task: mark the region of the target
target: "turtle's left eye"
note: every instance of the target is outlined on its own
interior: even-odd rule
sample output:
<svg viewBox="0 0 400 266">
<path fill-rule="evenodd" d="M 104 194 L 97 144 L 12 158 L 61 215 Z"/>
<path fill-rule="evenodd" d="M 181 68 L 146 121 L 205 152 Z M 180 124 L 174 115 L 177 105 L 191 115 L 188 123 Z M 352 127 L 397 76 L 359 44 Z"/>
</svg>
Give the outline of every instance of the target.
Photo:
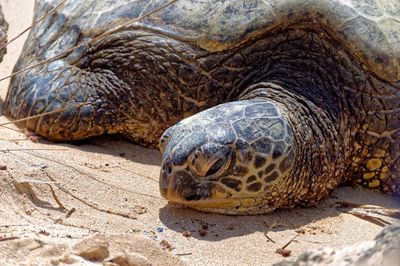
<svg viewBox="0 0 400 266">
<path fill-rule="evenodd" d="M 225 160 L 221 158 L 215 162 L 208 170 L 206 174 L 206 176 L 210 176 L 215 174 L 226 164 L 226 160 Z"/>
<path fill-rule="evenodd" d="M 203 146 L 199 149 L 197 149 L 190 155 L 189 162 L 189 167 L 197 176 L 202 177 L 208 177 L 221 175 L 222 173 L 226 171 L 230 164 L 231 158 L 231 150 L 227 147 L 222 146 L 215 144 L 211 145 L 207 145 Z"/>
</svg>

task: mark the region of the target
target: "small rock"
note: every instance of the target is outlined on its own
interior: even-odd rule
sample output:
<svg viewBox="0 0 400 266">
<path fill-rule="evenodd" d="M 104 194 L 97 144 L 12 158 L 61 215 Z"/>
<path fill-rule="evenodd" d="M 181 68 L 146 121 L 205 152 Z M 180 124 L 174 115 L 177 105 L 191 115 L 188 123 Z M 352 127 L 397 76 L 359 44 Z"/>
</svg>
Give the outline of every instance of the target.
<svg viewBox="0 0 400 266">
<path fill-rule="evenodd" d="M 102 261 L 109 256 L 109 252 L 107 247 L 99 245 L 100 246 L 95 246 L 82 251 L 83 252 L 78 253 L 78 255 L 88 260 L 95 261 Z"/>
<path fill-rule="evenodd" d="M 43 229 L 42 228 L 39 232 L 39 234 L 41 234 L 45 236 L 49 236 L 51 234 Z"/>
<path fill-rule="evenodd" d="M 300 228 L 300 229 L 295 230 L 296 233 L 301 234 L 305 234 L 306 232 L 304 228 Z"/>
<path fill-rule="evenodd" d="M 160 243 L 161 246 L 165 249 L 169 251 L 172 251 L 174 248 L 168 241 L 164 240 L 163 239 Z"/>
<path fill-rule="evenodd" d="M 33 168 L 40 169 L 44 169 L 48 167 L 49 166 L 45 163 L 35 163 L 34 165 L 33 163 L 31 167 Z"/>
<path fill-rule="evenodd" d="M 122 253 L 118 254 L 106 262 L 110 262 L 115 264 L 119 266 L 150 266 L 152 265 L 150 261 L 144 256 L 138 253 L 134 252 L 131 252 L 127 253 Z"/>
<path fill-rule="evenodd" d="M 183 234 L 183 236 L 188 238 L 191 237 L 191 232 L 189 231 L 185 231 L 181 234 Z"/>
<path fill-rule="evenodd" d="M 289 257 L 291 254 L 291 250 L 284 249 L 280 248 L 279 248 L 274 251 L 278 254 L 282 255 L 284 257 Z"/>
<path fill-rule="evenodd" d="M 77 255 L 87 260 L 96 261 L 102 261 L 109 256 L 109 252 L 108 248 L 109 246 L 109 242 L 105 236 L 99 235 L 95 235 L 89 238 L 85 239 L 84 239 L 80 242 L 74 245 L 73 250 L 73 254 Z"/>
<path fill-rule="evenodd" d="M 67 254 L 62 257 L 57 259 L 51 259 L 50 263 L 52 264 L 50 265 L 64 265 L 77 264 L 79 262 L 77 258 L 75 258 L 69 254 Z"/>
</svg>

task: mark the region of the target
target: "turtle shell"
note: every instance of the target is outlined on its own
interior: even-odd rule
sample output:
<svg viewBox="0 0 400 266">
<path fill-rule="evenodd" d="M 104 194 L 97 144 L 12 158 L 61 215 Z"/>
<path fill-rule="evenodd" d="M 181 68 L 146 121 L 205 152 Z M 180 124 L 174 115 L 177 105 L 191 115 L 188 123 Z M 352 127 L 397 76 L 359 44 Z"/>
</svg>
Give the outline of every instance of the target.
<svg viewBox="0 0 400 266">
<path fill-rule="evenodd" d="M 396 82 L 400 80 L 400 2 L 387 0 L 234 0 L 178 0 L 162 9 L 126 27 L 156 30 L 175 38 L 194 43 L 203 49 L 211 52 L 226 50 L 239 45 L 279 27 L 284 28 L 299 25 L 321 30 L 321 34 L 329 33 L 372 72 L 380 78 L 390 82 Z M 164 0 L 107 0 L 101 1 L 91 0 L 67 1 L 58 11 L 62 19 L 62 27 L 77 27 L 85 39 L 94 37 L 125 24 L 131 20 L 142 16 L 171 2 Z M 36 18 L 40 17 L 57 4 L 60 0 L 43 0 L 36 3 Z"/>
</svg>

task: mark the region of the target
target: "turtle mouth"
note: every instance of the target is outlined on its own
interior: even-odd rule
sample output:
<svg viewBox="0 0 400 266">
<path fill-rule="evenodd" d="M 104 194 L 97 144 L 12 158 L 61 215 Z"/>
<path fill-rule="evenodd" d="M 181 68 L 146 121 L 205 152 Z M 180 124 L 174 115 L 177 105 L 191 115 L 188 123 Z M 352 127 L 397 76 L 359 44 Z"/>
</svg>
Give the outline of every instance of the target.
<svg viewBox="0 0 400 266">
<path fill-rule="evenodd" d="M 161 195 L 171 203 L 187 206 L 195 209 L 218 213 L 229 214 L 229 213 L 236 214 L 241 212 L 245 212 L 248 207 L 254 205 L 256 199 L 248 197 L 236 197 L 224 189 L 217 181 L 204 179 L 197 179 L 184 170 L 178 171 L 171 173 L 167 171 L 161 171 L 160 178 L 160 189 Z"/>
<path fill-rule="evenodd" d="M 195 209 L 199 211 L 215 213 L 226 215 L 248 215 L 256 213 L 260 202 L 262 202 L 262 198 L 245 197 L 241 198 L 232 197 L 229 193 L 224 192 L 221 186 L 212 182 L 208 181 L 201 184 L 197 184 L 192 190 L 186 187 L 184 192 L 175 186 L 169 185 L 170 186 L 165 186 L 160 189 L 161 195 L 171 203 Z M 268 210 L 264 208 L 266 213 L 272 211 L 273 209 Z M 197 189 L 200 187 L 205 187 L 208 189 Z M 169 182 L 173 182 L 171 179 Z"/>
<path fill-rule="evenodd" d="M 194 202 L 206 199 L 211 197 L 212 188 L 213 184 L 209 182 L 205 181 L 199 181 L 192 177 L 189 173 L 185 171 L 181 171 L 171 172 L 170 167 L 166 167 L 167 169 L 161 171 L 160 178 L 160 189 L 161 195 L 169 201 L 177 203 L 188 202 Z"/>
<path fill-rule="evenodd" d="M 197 179 L 184 170 L 178 171 L 171 173 L 166 168 L 166 171 L 161 171 L 160 178 L 160 191 L 162 196 L 170 202 L 175 203 L 192 206 L 197 206 L 198 208 L 205 207 L 223 206 L 229 204 L 226 193 L 222 193 L 219 188 L 219 186 L 210 180 L 203 180 Z"/>
<path fill-rule="evenodd" d="M 214 197 L 200 199 L 196 200 L 183 198 L 181 195 L 176 194 L 174 190 L 169 189 L 165 191 L 166 193 L 161 195 L 165 198 L 171 203 L 187 206 L 196 209 L 200 210 L 211 209 L 209 210 L 216 209 L 233 209 L 241 207 L 241 201 L 238 199 L 216 198 Z"/>
</svg>

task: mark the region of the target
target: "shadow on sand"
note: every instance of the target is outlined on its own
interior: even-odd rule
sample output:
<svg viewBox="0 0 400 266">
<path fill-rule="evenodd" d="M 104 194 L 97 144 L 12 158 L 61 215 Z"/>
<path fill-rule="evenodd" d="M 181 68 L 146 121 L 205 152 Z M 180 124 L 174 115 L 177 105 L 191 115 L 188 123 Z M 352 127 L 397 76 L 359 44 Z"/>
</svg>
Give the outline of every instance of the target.
<svg viewBox="0 0 400 266">
<path fill-rule="evenodd" d="M 266 232 L 270 231 L 274 232 L 290 230 L 295 230 L 323 219 L 330 217 L 337 217 L 350 209 L 341 208 L 336 202 L 341 201 L 345 201 L 363 205 L 376 205 L 385 208 L 400 209 L 400 198 L 381 194 L 377 192 L 354 189 L 350 187 L 344 187 L 335 190 L 331 196 L 315 207 L 307 208 L 296 208 L 288 210 L 278 210 L 271 214 L 251 216 L 233 216 L 204 213 L 172 204 L 168 204 L 160 210 L 159 215 L 160 220 L 167 228 L 181 233 L 190 232 L 191 236 L 197 239 L 208 241 L 218 241 L 229 238 L 241 236 L 258 232 Z"/>
</svg>

